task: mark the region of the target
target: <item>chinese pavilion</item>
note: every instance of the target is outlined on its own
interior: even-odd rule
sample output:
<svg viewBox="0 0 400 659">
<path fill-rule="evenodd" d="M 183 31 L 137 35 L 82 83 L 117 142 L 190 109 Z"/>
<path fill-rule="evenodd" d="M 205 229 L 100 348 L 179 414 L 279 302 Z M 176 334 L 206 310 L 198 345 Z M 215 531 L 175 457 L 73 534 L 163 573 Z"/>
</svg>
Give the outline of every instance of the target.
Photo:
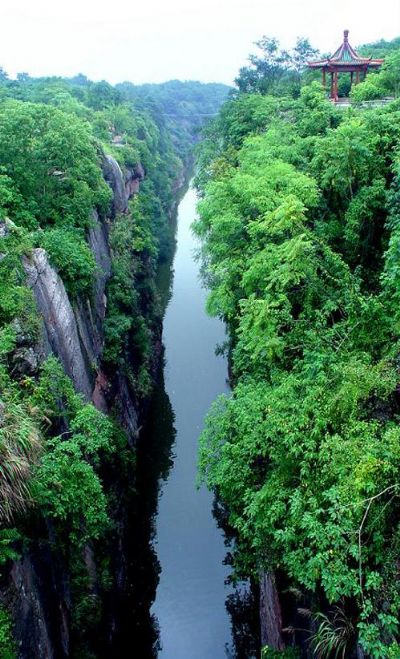
<svg viewBox="0 0 400 659">
<path fill-rule="evenodd" d="M 322 76 L 324 88 L 326 85 L 326 73 L 330 74 L 331 78 L 331 88 L 330 97 L 334 102 L 338 102 L 338 73 L 350 73 L 351 81 L 353 85 L 354 73 L 356 77 L 355 82 L 357 85 L 360 81 L 360 73 L 366 74 L 369 69 L 375 69 L 380 67 L 383 63 L 384 59 L 378 59 L 366 58 L 359 56 L 349 43 L 348 38 L 349 31 L 345 29 L 343 42 L 333 55 L 323 60 L 308 62 L 308 66 L 313 69 L 322 69 Z"/>
</svg>

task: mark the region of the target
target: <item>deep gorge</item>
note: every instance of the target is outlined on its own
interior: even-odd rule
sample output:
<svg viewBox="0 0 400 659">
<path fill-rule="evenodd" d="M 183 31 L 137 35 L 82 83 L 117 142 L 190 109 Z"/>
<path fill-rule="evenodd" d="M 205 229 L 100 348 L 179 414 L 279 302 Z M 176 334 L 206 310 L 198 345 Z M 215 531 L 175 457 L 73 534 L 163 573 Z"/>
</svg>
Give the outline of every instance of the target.
<svg viewBox="0 0 400 659">
<path fill-rule="evenodd" d="M 263 37 L 231 89 L 223 85 L 173 81 L 145 85 L 94 83 L 81 74 L 72 78 L 34 78 L 22 73 L 13 81 L 0 69 L 0 658 L 88 659 L 133 656 L 145 659 L 255 659 L 398 659 L 400 607 L 399 550 L 400 387 L 399 344 L 400 90 L 398 40 L 377 42 L 349 51 L 347 29 L 339 53 L 351 53 L 351 68 L 364 66 L 365 80 L 345 80 L 347 59 L 329 98 L 316 70 L 330 65 L 331 59 L 320 61 L 307 39 L 299 39 L 289 52 L 274 38 Z"/>
</svg>

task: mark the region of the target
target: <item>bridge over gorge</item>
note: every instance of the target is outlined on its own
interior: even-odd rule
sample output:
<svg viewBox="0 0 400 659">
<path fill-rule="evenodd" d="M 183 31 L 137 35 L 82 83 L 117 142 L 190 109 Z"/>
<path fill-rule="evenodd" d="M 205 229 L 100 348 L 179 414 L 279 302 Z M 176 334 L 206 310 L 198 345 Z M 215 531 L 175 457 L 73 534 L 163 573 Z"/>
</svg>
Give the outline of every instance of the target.
<svg viewBox="0 0 400 659">
<path fill-rule="evenodd" d="M 213 118 L 219 115 L 217 114 L 219 113 L 204 113 L 186 114 L 188 115 L 177 113 L 162 113 L 162 116 L 170 118 L 178 119 L 183 118 L 191 119 L 199 117 L 200 118 L 204 117 L 205 118 Z"/>
</svg>

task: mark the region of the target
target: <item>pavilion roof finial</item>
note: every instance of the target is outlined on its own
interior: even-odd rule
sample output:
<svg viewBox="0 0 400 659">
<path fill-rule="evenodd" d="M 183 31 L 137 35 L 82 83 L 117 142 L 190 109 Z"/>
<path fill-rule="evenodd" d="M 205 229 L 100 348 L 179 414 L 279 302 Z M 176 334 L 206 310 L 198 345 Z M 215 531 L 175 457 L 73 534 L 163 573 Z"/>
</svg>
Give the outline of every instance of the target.
<svg viewBox="0 0 400 659">
<path fill-rule="evenodd" d="M 348 42 L 348 39 L 349 31 L 350 30 L 346 29 L 344 31 L 344 41 L 347 42 Z"/>
</svg>

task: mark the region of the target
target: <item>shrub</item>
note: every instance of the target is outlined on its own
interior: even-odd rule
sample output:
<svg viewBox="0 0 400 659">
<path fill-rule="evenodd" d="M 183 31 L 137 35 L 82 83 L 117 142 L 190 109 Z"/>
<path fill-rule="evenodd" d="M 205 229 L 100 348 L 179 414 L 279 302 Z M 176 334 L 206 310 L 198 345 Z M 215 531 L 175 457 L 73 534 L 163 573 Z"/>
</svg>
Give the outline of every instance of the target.
<svg viewBox="0 0 400 659">
<path fill-rule="evenodd" d="M 350 96 L 353 102 L 358 103 L 362 103 L 363 101 L 367 101 L 382 98 L 385 94 L 378 84 L 378 80 L 376 81 L 368 77 L 365 81 L 357 85 L 353 86 L 351 91 Z"/>
<path fill-rule="evenodd" d="M 49 254 L 51 261 L 58 270 L 68 292 L 74 297 L 80 294 L 85 295 L 89 295 L 92 289 L 93 281 L 96 270 L 96 263 L 93 254 L 85 241 L 77 232 L 64 228 L 49 230 L 43 233 L 40 242 Z"/>
<path fill-rule="evenodd" d="M 0 655 L 2 659 L 16 659 L 17 655 L 15 642 L 13 638 L 12 627 L 12 622 L 11 617 L 9 613 L 4 607 L 5 606 L 0 606 Z"/>
</svg>

